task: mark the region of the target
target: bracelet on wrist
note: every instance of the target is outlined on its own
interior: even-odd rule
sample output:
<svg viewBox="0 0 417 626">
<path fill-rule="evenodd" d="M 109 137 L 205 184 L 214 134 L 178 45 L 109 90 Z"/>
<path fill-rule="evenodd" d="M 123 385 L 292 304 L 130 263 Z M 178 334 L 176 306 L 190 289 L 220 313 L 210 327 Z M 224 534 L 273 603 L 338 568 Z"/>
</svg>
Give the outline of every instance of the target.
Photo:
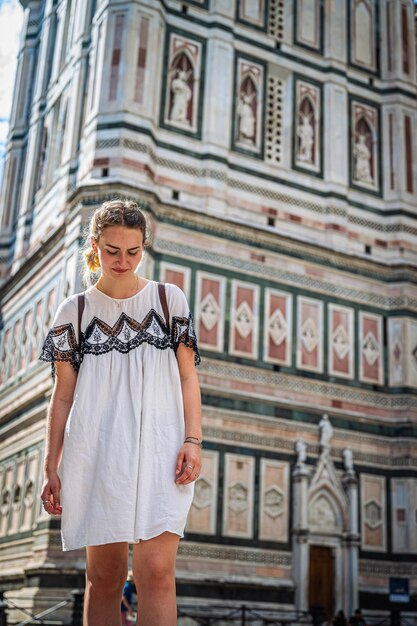
<svg viewBox="0 0 417 626">
<path fill-rule="evenodd" d="M 193 437 L 186 437 L 184 441 L 184 443 L 190 443 L 198 446 L 201 448 L 203 448 L 203 441 Z"/>
</svg>

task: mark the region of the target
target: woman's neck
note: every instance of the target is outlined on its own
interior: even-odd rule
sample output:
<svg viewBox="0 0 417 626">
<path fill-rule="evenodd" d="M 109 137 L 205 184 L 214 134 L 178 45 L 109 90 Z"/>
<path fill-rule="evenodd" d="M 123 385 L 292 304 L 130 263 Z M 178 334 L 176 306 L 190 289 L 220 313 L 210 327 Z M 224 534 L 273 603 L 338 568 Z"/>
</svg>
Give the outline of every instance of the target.
<svg viewBox="0 0 417 626">
<path fill-rule="evenodd" d="M 98 289 L 110 297 L 118 299 L 130 298 L 140 291 L 140 280 L 138 275 L 133 274 L 133 276 L 123 277 L 113 279 L 102 274 L 96 284 L 97 289 Z"/>
</svg>

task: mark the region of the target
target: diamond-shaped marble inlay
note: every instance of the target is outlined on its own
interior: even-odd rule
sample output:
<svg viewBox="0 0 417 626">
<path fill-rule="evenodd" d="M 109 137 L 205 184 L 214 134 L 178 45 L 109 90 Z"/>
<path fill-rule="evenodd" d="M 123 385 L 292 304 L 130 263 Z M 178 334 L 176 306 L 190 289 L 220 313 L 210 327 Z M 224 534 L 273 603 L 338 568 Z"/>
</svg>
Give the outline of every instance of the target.
<svg viewBox="0 0 417 626">
<path fill-rule="evenodd" d="M 382 508 L 379 503 L 374 500 L 370 500 L 364 507 L 365 519 L 365 524 L 369 527 L 373 529 L 378 527 L 382 522 Z"/>
<path fill-rule="evenodd" d="M 237 513 L 240 513 L 244 511 L 248 508 L 248 489 L 241 483 L 235 483 L 230 486 L 228 491 L 229 495 L 229 501 L 228 505 L 231 510 Z"/>
<path fill-rule="evenodd" d="M 339 359 L 344 359 L 350 349 L 349 338 L 346 330 L 343 325 L 339 325 L 333 333 L 332 336 L 332 345 Z"/>
<path fill-rule="evenodd" d="M 265 492 L 264 505 L 264 509 L 266 514 L 270 517 L 274 519 L 283 513 L 283 504 L 284 496 L 281 490 L 277 486 L 273 485 Z"/>
<path fill-rule="evenodd" d="M 236 327 L 240 335 L 244 338 L 248 337 L 251 332 L 253 328 L 254 322 L 254 318 L 253 313 L 248 303 L 245 301 L 240 304 L 240 305 L 236 311 L 235 316 L 236 323 Z"/>
<path fill-rule="evenodd" d="M 220 308 L 213 294 L 210 291 L 205 297 L 201 303 L 201 313 L 200 313 L 202 322 L 207 330 L 211 331 L 220 319 L 221 313 Z"/>
<path fill-rule="evenodd" d="M 368 364 L 372 366 L 380 356 L 380 352 L 377 340 L 374 335 L 370 330 L 366 336 L 363 342 L 363 353 Z"/>
<path fill-rule="evenodd" d="M 394 343 L 392 351 L 392 353 L 396 362 L 400 362 L 399 361 L 402 355 L 402 346 L 398 338 L 397 338 Z"/>
<path fill-rule="evenodd" d="M 308 318 L 303 324 L 301 328 L 301 340 L 305 347 L 308 352 L 312 352 L 317 346 L 319 342 L 319 332 L 315 323 L 312 318 Z"/>
<path fill-rule="evenodd" d="M 193 502 L 193 504 L 196 508 L 201 509 L 205 508 L 210 505 L 212 498 L 212 493 L 213 491 L 212 486 L 205 478 L 201 478 L 196 481 Z"/>
<path fill-rule="evenodd" d="M 275 345 L 279 346 L 283 342 L 287 336 L 288 332 L 288 326 L 286 321 L 280 309 L 276 309 L 269 319 L 269 331 L 273 341 Z"/>
</svg>

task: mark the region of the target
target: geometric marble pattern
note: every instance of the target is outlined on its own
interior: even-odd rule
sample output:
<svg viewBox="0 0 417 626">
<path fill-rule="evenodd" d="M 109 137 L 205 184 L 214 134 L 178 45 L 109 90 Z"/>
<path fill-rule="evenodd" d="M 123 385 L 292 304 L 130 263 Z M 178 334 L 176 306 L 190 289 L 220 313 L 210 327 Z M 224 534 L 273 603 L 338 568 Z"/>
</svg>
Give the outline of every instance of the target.
<svg viewBox="0 0 417 626">
<path fill-rule="evenodd" d="M 247 338 L 252 331 L 254 323 L 254 318 L 253 313 L 248 303 L 244 300 L 239 306 L 235 313 L 235 326 L 242 338 Z"/>
<path fill-rule="evenodd" d="M 361 539 L 362 549 L 382 552 L 386 552 L 386 480 L 385 476 L 361 473 L 360 478 L 361 518 Z"/>
<path fill-rule="evenodd" d="M 363 353 L 368 364 L 372 366 L 380 356 L 380 352 L 377 339 L 374 334 L 370 331 L 366 336 L 363 341 Z"/>
<path fill-rule="evenodd" d="M 329 303 L 328 308 L 329 319 L 328 323 L 329 355 L 328 371 L 330 375 L 341 377 L 347 379 L 353 379 L 355 374 L 354 369 L 354 355 L 355 343 L 354 320 L 354 309 L 333 303 Z"/>
<path fill-rule="evenodd" d="M 269 332 L 273 340 L 275 345 L 280 345 L 287 336 L 288 326 L 286 321 L 280 309 L 276 309 L 272 315 L 269 320 Z"/>
<path fill-rule="evenodd" d="M 320 337 L 318 329 L 314 321 L 309 317 L 303 324 L 301 328 L 301 340 L 305 347 L 308 352 L 312 352 L 317 346 L 319 342 Z"/>
<path fill-rule="evenodd" d="M 297 303 L 298 310 L 297 317 L 298 334 L 297 351 L 297 368 L 318 372 L 323 372 L 323 303 L 322 301 L 302 296 L 297 296 Z"/>
<path fill-rule="evenodd" d="M 211 331 L 219 320 L 221 315 L 221 310 L 212 293 L 208 293 L 203 300 L 200 305 L 201 311 L 200 316 L 203 323 L 207 330 Z"/>
<path fill-rule="evenodd" d="M 332 346 L 340 360 L 345 358 L 350 349 L 350 343 L 348 334 L 343 325 L 339 325 L 334 332 L 331 337 L 332 341 Z"/>
</svg>

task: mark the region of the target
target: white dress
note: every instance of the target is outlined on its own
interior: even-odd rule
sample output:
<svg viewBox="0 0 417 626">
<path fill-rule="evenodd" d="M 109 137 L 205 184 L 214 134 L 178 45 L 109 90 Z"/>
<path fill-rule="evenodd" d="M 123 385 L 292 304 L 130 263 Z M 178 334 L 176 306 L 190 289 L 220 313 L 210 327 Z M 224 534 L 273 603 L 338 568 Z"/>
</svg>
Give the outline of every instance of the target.
<svg viewBox="0 0 417 626">
<path fill-rule="evenodd" d="M 184 439 L 185 429 L 183 401 L 176 352 L 179 344 L 183 343 L 194 350 L 196 364 L 199 360 L 196 337 L 188 304 L 183 292 L 174 284 L 165 284 L 171 327 L 167 329 L 158 293 L 158 282 L 150 281 L 137 295 L 124 299 L 114 299 L 104 294 L 94 286 L 85 291 L 85 304 L 81 327 L 83 341 L 80 355 L 78 348 L 78 295 L 67 298 L 58 309 L 42 350 L 41 359 L 52 362 L 53 372 L 55 361 L 69 361 L 78 373 L 73 402 L 65 428 L 63 454 L 60 466 L 62 516 L 61 531 L 64 551 L 88 546 L 119 542 L 134 542 L 155 537 L 167 530 L 182 537 L 193 495 L 194 483 L 180 486 L 175 483 L 176 457 Z"/>
</svg>

